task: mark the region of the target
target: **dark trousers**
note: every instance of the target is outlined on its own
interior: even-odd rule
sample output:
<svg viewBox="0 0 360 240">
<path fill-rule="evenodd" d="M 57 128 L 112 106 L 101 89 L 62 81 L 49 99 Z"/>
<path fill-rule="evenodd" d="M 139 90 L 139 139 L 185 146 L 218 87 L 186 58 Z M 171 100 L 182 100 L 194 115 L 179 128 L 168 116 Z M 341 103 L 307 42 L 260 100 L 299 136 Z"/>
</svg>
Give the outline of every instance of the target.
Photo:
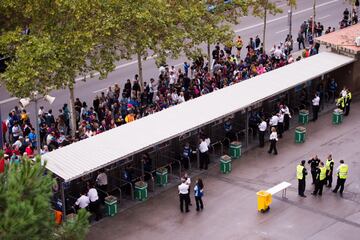
<svg viewBox="0 0 360 240">
<path fill-rule="evenodd" d="M 323 187 L 323 186 L 325 182 L 325 180 L 318 180 L 315 185 L 315 189 L 313 193 L 314 195 L 319 194 L 320 196 L 322 195 Z"/>
<path fill-rule="evenodd" d="M 285 131 L 289 130 L 290 118 L 288 114 L 284 114 L 284 131 Z"/>
<path fill-rule="evenodd" d="M 350 103 L 348 103 L 345 105 L 345 109 L 344 116 L 348 116 L 350 111 Z"/>
<path fill-rule="evenodd" d="M 298 47 L 300 51 L 301 47 L 301 43 L 302 45 L 305 50 L 305 44 L 303 39 L 302 41 L 298 42 Z"/>
<path fill-rule="evenodd" d="M 313 119 L 311 120 L 316 121 L 318 118 L 319 106 L 314 106 L 313 104 Z"/>
<path fill-rule="evenodd" d="M 274 138 L 274 140 L 270 140 L 270 148 L 268 152 L 268 153 L 272 153 L 273 150 L 275 155 L 276 154 L 279 152 L 277 152 L 276 143 L 277 142 Z"/>
<path fill-rule="evenodd" d="M 335 189 L 332 191 L 336 193 L 339 189 L 340 187 L 340 194 L 342 194 L 344 190 L 344 186 L 346 179 L 340 179 L 338 176 L 337 181 L 337 183 Z"/>
<path fill-rule="evenodd" d="M 327 171 L 326 174 L 327 176 L 326 181 L 326 185 L 327 187 L 331 187 L 332 185 L 332 179 L 333 181 L 332 173 L 333 175 L 332 171 Z"/>
<path fill-rule="evenodd" d="M 208 152 L 202 153 L 200 151 L 200 169 L 204 169 L 207 170 L 208 168 L 209 161 L 209 157 Z"/>
<path fill-rule="evenodd" d="M 284 131 L 284 123 L 283 122 L 279 122 L 278 125 L 278 134 L 279 138 L 282 138 L 282 135 Z"/>
<path fill-rule="evenodd" d="M 189 205 L 188 194 L 179 194 L 180 204 L 180 209 L 182 213 L 184 210 L 184 204 L 185 206 L 185 211 L 188 212 L 189 210 Z"/>
<path fill-rule="evenodd" d="M 95 214 L 95 220 L 97 221 L 101 219 L 102 217 L 100 206 L 100 204 L 99 200 L 98 200 L 94 202 L 90 202 L 89 207 L 90 212 L 93 214 Z"/>
<path fill-rule="evenodd" d="M 199 211 L 201 209 L 203 209 L 203 204 L 202 197 L 199 197 L 195 196 L 196 206 L 196 210 Z"/>
<path fill-rule="evenodd" d="M 97 186 L 99 190 L 100 189 L 102 191 L 98 191 L 100 202 L 100 203 L 104 204 L 104 201 L 107 194 L 106 195 L 107 191 L 107 185 L 98 186 L 100 185 Z"/>
<path fill-rule="evenodd" d="M 188 170 L 189 169 L 189 165 L 190 159 L 189 157 L 184 157 L 183 155 L 182 160 L 182 164 L 184 168 L 184 169 Z"/>
<path fill-rule="evenodd" d="M 259 147 L 264 147 L 264 139 L 265 131 L 260 131 L 259 129 Z"/>
<path fill-rule="evenodd" d="M 300 196 L 304 196 L 305 188 L 306 185 L 305 178 L 301 179 L 302 180 L 298 179 L 298 193 Z"/>
<path fill-rule="evenodd" d="M 315 184 L 316 182 L 316 174 L 317 176 L 316 171 L 317 170 L 313 171 L 312 169 L 311 173 L 312 177 L 312 184 Z"/>
</svg>

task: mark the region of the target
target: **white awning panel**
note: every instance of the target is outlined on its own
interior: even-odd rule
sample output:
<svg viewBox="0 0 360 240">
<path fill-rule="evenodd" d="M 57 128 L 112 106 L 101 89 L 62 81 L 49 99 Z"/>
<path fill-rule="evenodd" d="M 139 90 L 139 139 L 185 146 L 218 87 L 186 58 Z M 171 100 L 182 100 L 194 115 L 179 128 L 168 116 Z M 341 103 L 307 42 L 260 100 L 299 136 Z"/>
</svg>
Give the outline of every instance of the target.
<svg viewBox="0 0 360 240">
<path fill-rule="evenodd" d="M 264 74 L 195 99 L 170 108 L 92 137 L 43 155 L 43 159 L 47 160 L 47 169 L 54 173 L 66 181 L 70 181 L 104 167 L 121 159 L 148 148 L 166 140 L 173 138 L 196 128 L 245 108 L 255 103 L 292 88 L 300 84 L 348 64 L 355 60 L 351 58 L 328 52 L 324 52 Z"/>
</svg>

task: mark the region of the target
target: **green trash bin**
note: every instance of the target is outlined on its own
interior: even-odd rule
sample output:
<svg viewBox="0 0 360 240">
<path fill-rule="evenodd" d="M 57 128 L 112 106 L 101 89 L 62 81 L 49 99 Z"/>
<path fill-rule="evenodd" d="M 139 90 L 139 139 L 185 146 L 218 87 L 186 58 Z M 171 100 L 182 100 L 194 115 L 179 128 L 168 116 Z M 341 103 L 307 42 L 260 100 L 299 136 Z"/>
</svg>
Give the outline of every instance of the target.
<svg viewBox="0 0 360 240">
<path fill-rule="evenodd" d="M 105 204 L 106 212 L 107 216 L 113 216 L 117 214 L 118 210 L 117 202 L 117 198 L 113 196 L 109 195 L 110 196 L 105 197 Z"/>
<path fill-rule="evenodd" d="M 305 142 L 306 132 L 306 128 L 304 127 L 298 126 L 300 127 L 296 127 L 295 132 L 295 142 L 297 143 L 301 143 Z"/>
<path fill-rule="evenodd" d="M 167 168 L 159 168 L 161 169 L 156 170 L 156 181 L 157 185 L 163 186 L 167 185 L 168 181 L 168 172 Z"/>
<path fill-rule="evenodd" d="M 299 118 L 298 120 L 300 124 L 308 124 L 309 120 L 309 111 L 304 109 L 303 109 L 299 111 Z"/>
<path fill-rule="evenodd" d="M 338 125 L 342 123 L 343 119 L 343 111 L 340 109 L 335 109 L 333 112 L 332 119 L 332 123 L 336 125 Z"/>
<path fill-rule="evenodd" d="M 143 181 L 139 181 L 135 183 L 135 199 L 140 200 L 138 201 L 143 201 L 147 199 L 148 195 L 147 190 L 147 183 Z"/>
<path fill-rule="evenodd" d="M 221 157 L 220 162 L 220 171 L 224 174 L 230 173 L 232 169 L 232 162 L 231 164 L 232 158 L 227 155 L 225 155 Z"/>
<path fill-rule="evenodd" d="M 236 159 L 240 158 L 241 154 L 241 146 L 242 148 L 241 142 L 233 141 L 235 142 L 231 142 L 229 148 L 229 154 L 232 159 Z"/>
</svg>

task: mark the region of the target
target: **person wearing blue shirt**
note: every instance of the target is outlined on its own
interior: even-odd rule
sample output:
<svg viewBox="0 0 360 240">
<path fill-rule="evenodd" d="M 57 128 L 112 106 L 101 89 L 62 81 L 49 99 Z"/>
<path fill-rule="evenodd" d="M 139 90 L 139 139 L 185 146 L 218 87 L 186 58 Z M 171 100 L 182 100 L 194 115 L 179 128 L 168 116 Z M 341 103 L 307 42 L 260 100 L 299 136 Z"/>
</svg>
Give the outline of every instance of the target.
<svg viewBox="0 0 360 240">
<path fill-rule="evenodd" d="M 191 151 L 190 144 L 187 142 L 184 147 L 183 149 L 182 158 L 182 163 L 185 169 L 189 169 L 189 165 L 192 149 Z"/>
<path fill-rule="evenodd" d="M 31 128 L 31 131 L 28 136 L 29 139 L 33 148 L 36 148 L 37 147 L 36 136 L 35 129 L 33 128 Z"/>
<path fill-rule="evenodd" d="M 195 185 L 194 189 L 194 193 L 196 205 L 196 211 L 198 211 L 203 210 L 204 206 L 202 199 L 203 195 L 203 190 L 204 186 L 203 182 L 201 178 L 198 178 Z"/>
</svg>

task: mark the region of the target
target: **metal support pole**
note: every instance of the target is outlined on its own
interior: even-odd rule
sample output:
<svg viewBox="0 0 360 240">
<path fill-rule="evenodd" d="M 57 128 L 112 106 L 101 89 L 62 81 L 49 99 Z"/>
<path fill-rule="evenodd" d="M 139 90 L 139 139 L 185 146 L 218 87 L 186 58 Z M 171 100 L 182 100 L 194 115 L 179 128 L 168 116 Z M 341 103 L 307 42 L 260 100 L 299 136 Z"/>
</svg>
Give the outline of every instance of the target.
<svg viewBox="0 0 360 240">
<path fill-rule="evenodd" d="M 38 118 L 38 99 L 36 98 L 34 99 L 35 111 L 35 122 L 36 136 L 36 140 L 37 154 L 40 154 L 40 150 L 41 146 L 40 137 L 39 125 Z"/>
<path fill-rule="evenodd" d="M 249 142 L 249 135 L 248 137 L 249 133 L 249 112 L 247 107 L 245 113 L 246 117 L 246 121 L 245 132 L 245 145 L 247 149 Z"/>
<path fill-rule="evenodd" d="M 65 182 L 61 181 L 60 186 L 61 195 L 62 207 L 63 217 L 63 221 L 66 221 L 66 204 L 64 190 L 64 183 Z"/>
</svg>

